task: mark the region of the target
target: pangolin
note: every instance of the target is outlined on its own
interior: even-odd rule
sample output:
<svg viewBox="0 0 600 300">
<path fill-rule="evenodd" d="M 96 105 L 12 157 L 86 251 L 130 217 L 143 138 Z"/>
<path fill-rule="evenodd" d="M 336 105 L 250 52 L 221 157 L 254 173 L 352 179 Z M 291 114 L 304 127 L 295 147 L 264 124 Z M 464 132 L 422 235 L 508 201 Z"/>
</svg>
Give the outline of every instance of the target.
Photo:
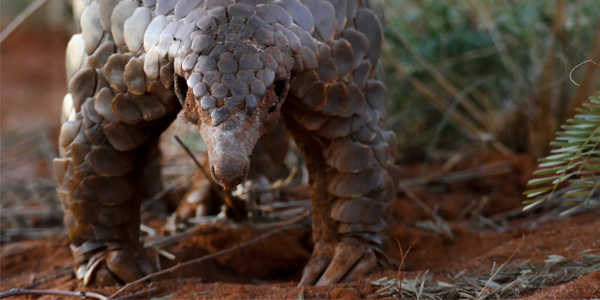
<svg viewBox="0 0 600 300">
<path fill-rule="evenodd" d="M 55 177 L 75 264 L 75 273 L 82 284 L 104 285 L 134 281 L 155 270 L 139 242 L 140 205 L 149 157 L 156 150 L 158 137 L 181 112 L 206 141 L 212 178 L 224 188 L 233 188 L 248 175 L 251 151 L 268 125 L 281 119 L 305 158 L 309 177 L 315 247 L 299 285 L 322 285 L 351 280 L 385 265 L 384 255 L 387 239 L 383 232 L 391 198 L 395 196 L 398 170 L 395 163 L 396 134 L 385 129 L 384 121 L 389 103 L 386 87 L 375 76 L 383 37 L 381 24 L 369 0 L 77 0 L 82 8 L 80 17 L 81 33 L 73 35 L 67 47 L 68 93 L 63 103 L 64 117 L 59 139 L 61 157 L 54 160 Z"/>
</svg>

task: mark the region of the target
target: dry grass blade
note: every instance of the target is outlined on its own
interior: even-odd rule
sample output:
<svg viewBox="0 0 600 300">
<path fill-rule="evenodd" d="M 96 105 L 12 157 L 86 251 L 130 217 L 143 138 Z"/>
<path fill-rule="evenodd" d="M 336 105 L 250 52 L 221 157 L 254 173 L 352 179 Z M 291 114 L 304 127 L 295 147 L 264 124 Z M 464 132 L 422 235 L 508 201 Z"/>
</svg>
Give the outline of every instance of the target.
<svg viewBox="0 0 600 300">
<path fill-rule="evenodd" d="M 497 299 L 520 298 L 523 292 L 542 288 L 548 286 L 564 283 L 579 277 L 600 271 L 600 251 L 589 249 L 579 253 L 579 260 L 572 260 L 567 258 L 550 255 L 544 264 L 533 264 L 527 260 L 520 263 L 509 263 L 513 255 L 499 269 L 495 269 L 495 264 L 491 269 L 481 269 L 470 272 L 463 271 L 455 275 L 448 274 L 445 281 L 434 279 L 434 274 L 426 272 L 422 275 L 418 275 L 413 279 L 406 278 L 402 280 L 402 285 L 407 287 L 401 290 L 398 288 L 399 284 L 396 279 L 382 278 L 368 283 L 382 287 L 369 297 L 399 297 L 437 299 L 480 299 L 493 298 Z"/>
<path fill-rule="evenodd" d="M 489 279 L 481 290 L 479 294 L 477 295 L 476 299 L 484 299 L 482 298 L 481 298 L 484 292 L 487 291 L 487 288 L 495 277 L 499 274 L 509 261 L 513 258 L 516 253 L 520 248 L 524 240 L 524 235 L 522 235 L 522 237 L 519 243 L 509 258 L 493 273 L 492 274 Z M 492 270 L 493 272 L 493 267 Z"/>
<path fill-rule="evenodd" d="M 396 241 L 398 245 L 399 249 L 401 253 L 401 263 L 398 269 L 397 279 L 398 283 L 398 289 L 400 292 L 400 297 L 402 300 L 402 292 L 401 294 L 402 288 L 402 282 L 404 275 L 404 273 L 405 259 L 415 243 L 419 241 L 417 240 L 413 241 L 409 247 L 406 251 L 405 253 L 403 250 L 401 244 L 398 238 L 396 238 Z"/>
<path fill-rule="evenodd" d="M 0 34 L 0 45 L 7 38 L 20 26 L 30 18 L 30 17 L 47 3 L 50 1 L 48 0 L 37 0 L 31 4 L 22 12 L 8 25 L 5 28 Z"/>
</svg>

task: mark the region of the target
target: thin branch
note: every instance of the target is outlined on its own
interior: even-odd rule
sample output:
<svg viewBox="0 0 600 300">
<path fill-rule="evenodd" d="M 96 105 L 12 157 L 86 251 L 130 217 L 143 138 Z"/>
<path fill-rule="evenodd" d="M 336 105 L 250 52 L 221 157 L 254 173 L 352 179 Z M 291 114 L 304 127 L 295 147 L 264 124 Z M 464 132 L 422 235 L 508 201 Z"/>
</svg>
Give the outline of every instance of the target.
<svg viewBox="0 0 600 300">
<path fill-rule="evenodd" d="M 230 253 L 242 248 L 246 247 L 266 238 L 276 233 L 286 230 L 294 228 L 299 227 L 299 225 L 294 224 L 274 229 L 251 240 L 221 251 L 198 258 L 194 259 L 178 264 L 174 266 L 154 273 L 148 275 L 135 281 L 131 282 L 127 284 L 109 297 L 106 299 L 113 299 L 119 294 L 131 286 L 145 281 L 174 271 L 185 266 L 186 266 L 202 262 L 209 259 L 215 258 L 222 255 Z"/>
<path fill-rule="evenodd" d="M 49 290 L 28 290 L 14 288 L 0 294 L 0 299 L 3 299 L 9 297 L 27 295 L 40 295 L 38 296 L 47 295 L 65 296 L 72 297 L 76 297 L 81 299 L 85 299 L 90 298 L 102 300 L 106 300 L 109 299 L 100 294 L 92 292 L 76 291 Z"/>
</svg>

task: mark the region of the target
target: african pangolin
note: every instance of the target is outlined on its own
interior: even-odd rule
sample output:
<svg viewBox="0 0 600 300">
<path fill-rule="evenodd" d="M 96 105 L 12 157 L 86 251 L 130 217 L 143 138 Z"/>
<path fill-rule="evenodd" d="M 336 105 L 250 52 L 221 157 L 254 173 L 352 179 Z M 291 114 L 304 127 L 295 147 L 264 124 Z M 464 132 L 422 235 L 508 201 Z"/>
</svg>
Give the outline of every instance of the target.
<svg viewBox="0 0 600 300">
<path fill-rule="evenodd" d="M 79 0 L 84 3 L 80 18 L 81 33 L 73 36 L 67 47 L 68 92 L 59 142 L 62 157 L 54 160 L 54 170 L 78 277 L 83 284 L 103 285 L 133 281 L 155 270 L 139 242 L 140 206 L 149 154 L 156 149 L 158 138 L 183 108 L 185 118 L 196 127 L 206 142 L 212 176 L 223 188 L 233 188 L 248 174 L 251 151 L 267 125 L 281 118 L 306 159 L 312 201 L 314 252 L 303 273 L 300 285 L 324 285 L 353 279 L 382 266 L 386 240 L 383 230 L 390 200 L 395 194 L 397 168 L 394 164 L 396 138 L 393 132 L 384 130 L 384 120 L 388 106 L 386 87 L 374 78 L 382 41 L 382 26 L 371 8 L 372 0 Z"/>
</svg>

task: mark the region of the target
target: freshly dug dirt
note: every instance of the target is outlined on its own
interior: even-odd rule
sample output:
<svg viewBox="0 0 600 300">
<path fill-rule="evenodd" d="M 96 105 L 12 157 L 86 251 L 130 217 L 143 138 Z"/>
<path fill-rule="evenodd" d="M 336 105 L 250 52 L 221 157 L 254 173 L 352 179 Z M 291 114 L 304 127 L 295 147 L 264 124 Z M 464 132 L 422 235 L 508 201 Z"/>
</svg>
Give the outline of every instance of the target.
<svg viewBox="0 0 600 300">
<path fill-rule="evenodd" d="M 527 213 L 519 213 L 523 198 L 521 194 L 535 165 L 534 160 L 526 155 L 507 155 L 471 152 L 468 158 L 448 169 L 438 165 L 415 164 L 403 166 L 404 186 L 394 204 L 391 218 L 389 255 L 396 263 L 403 260 L 400 249 L 404 252 L 412 245 L 404 260 L 403 278 L 414 278 L 426 270 L 441 275 L 497 267 L 507 261 L 541 263 L 553 254 L 576 260 L 579 253 L 587 249 L 600 249 L 600 212 L 589 212 L 565 218 L 555 218 L 555 209 L 548 207 Z M 172 299 L 258 298 L 265 299 L 306 299 L 317 298 L 354 299 L 371 295 L 379 288 L 367 282 L 383 277 L 398 278 L 398 269 L 366 276 L 353 282 L 324 287 L 296 287 L 313 247 L 309 225 L 277 233 L 263 240 L 225 255 L 177 270 L 151 283 L 138 284 L 124 291 L 121 296 L 139 292 L 134 298 L 168 296 Z M 64 48 L 68 40 L 66 36 L 20 31 L 19 37 L 8 40 L 1 48 L 2 72 L 2 132 L 3 136 L 39 130 L 48 130 L 52 140 L 56 140 L 61 103 L 64 92 Z M 120 286 L 97 289 L 79 288 L 71 272 L 72 261 L 66 234 L 60 233 L 36 239 L 15 235 L 12 241 L 2 244 L 0 252 L 0 293 L 13 288 L 24 288 L 91 291 L 111 296 Z M 244 224 L 222 224 L 200 227 L 192 237 L 163 249 L 176 257 L 175 261 L 150 253 L 165 268 L 187 260 L 233 247 L 257 237 L 268 230 L 259 230 Z M 596 273 L 559 285 L 539 289 L 525 294 L 530 299 L 564 299 L 600 297 L 600 275 Z M 40 177 L 51 178 L 45 163 L 31 161 L 31 172 Z M 30 226 L 59 225 L 56 221 L 32 222 Z M 157 229 L 165 223 L 158 218 L 149 224 Z M 3 166 L 3 181 L 10 175 Z M 420 183 L 414 179 L 430 178 Z"/>
</svg>

